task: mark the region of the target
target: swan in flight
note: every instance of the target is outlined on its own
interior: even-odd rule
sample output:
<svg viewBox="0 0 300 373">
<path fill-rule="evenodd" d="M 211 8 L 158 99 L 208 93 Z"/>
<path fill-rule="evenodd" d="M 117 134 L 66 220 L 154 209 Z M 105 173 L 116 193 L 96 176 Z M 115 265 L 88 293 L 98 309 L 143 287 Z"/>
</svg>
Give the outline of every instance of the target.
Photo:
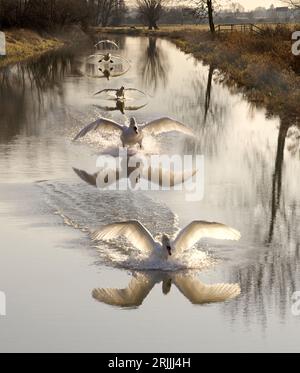
<svg viewBox="0 0 300 373">
<path fill-rule="evenodd" d="M 239 240 L 241 235 L 238 231 L 228 226 L 219 223 L 202 221 L 194 221 L 178 233 L 175 239 L 172 239 L 167 235 L 163 233 L 161 242 L 156 241 L 151 234 L 143 224 L 136 220 L 114 223 L 105 226 L 92 233 L 91 238 L 95 241 L 103 240 L 104 241 L 115 239 L 121 236 L 123 236 L 129 240 L 137 249 L 155 256 L 166 261 L 172 254 L 177 255 L 194 246 L 201 238 L 210 238 L 224 240 Z"/>
<path fill-rule="evenodd" d="M 106 53 L 108 54 L 104 54 L 102 58 L 97 62 L 102 63 L 103 61 L 106 62 L 114 63 L 113 59 L 112 61 L 112 57 L 111 53 Z"/>
<path fill-rule="evenodd" d="M 240 286 L 236 284 L 223 283 L 210 285 L 205 284 L 200 281 L 194 276 L 175 273 L 157 272 L 139 273 L 134 275 L 127 288 L 123 289 L 111 289 L 97 288 L 92 291 L 93 298 L 100 302 L 114 306 L 126 308 L 136 308 L 140 306 L 156 284 L 162 282 L 162 290 L 165 295 L 170 292 L 173 283 L 177 288 L 192 304 L 199 305 L 226 301 L 237 297 L 241 291 Z"/>
<path fill-rule="evenodd" d="M 146 95 L 143 91 L 133 88 L 125 88 L 123 85 L 121 88 L 117 89 L 104 89 L 94 94 L 94 96 L 98 95 L 105 92 L 115 92 L 116 96 L 116 99 L 125 99 L 125 92 L 128 91 L 133 91 L 138 92 L 146 96 Z"/>
<path fill-rule="evenodd" d="M 109 44 L 116 47 L 118 50 L 119 48 L 118 43 L 117 45 L 114 41 L 108 40 L 102 40 L 98 42 L 94 45 L 95 48 L 99 46 L 101 44 L 105 44 L 105 45 Z"/>
<path fill-rule="evenodd" d="M 119 55 L 112 55 L 110 52 L 103 54 L 95 54 L 88 56 L 88 60 L 92 58 L 99 57 L 100 57 L 100 61 L 99 59 L 98 63 L 103 63 L 101 62 L 113 64 L 117 62 L 118 60 L 122 62 L 123 61 L 125 61 L 129 66 L 130 64 L 130 62 L 125 58 Z"/>
<path fill-rule="evenodd" d="M 120 133 L 120 137 L 123 147 L 127 146 L 125 145 L 132 146 L 139 143 L 141 149 L 144 136 L 144 132 L 148 132 L 151 134 L 157 135 L 163 133 L 174 131 L 180 132 L 186 135 L 194 137 L 194 133 L 188 128 L 183 124 L 179 122 L 167 117 L 163 117 L 153 121 L 147 123 L 143 125 L 138 125 L 136 120 L 134 117 L 130 118 L 129 126 L 122 125 L 112 120 L 107 119 L 102 117 L 89 124 L 85 127 L 78 133 L 74 139 L 75 141 L 83 137 L 88 133 L 93 130 L 103 129 L 109 131 L 117 131 Z"/>
</svg>

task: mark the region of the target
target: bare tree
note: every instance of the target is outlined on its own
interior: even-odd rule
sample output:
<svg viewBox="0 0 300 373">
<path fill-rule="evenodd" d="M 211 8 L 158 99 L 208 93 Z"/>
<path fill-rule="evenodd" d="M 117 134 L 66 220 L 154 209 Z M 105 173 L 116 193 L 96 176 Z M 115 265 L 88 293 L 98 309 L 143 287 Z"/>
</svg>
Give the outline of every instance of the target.
<svg viewBox="0 0 300 373">
<path fill-rule="evenodd" d="M 202 19 L 208 18 L 210 30 L 213 35 L 215 33 L 214 16 L 215 11 L 218 5 L 216 0 L 191 0 L 190 2 L 193 7 L 193 11 L 192 11 L 195 17 Z"/>
<path fill-rule="evenodd" d="M 0 0 L 0 21 L 3 27 L 27 27 L 41 29 L 50 29 L 56 26 L 63 26 L 67 24 L 80 23 L 86 20 L 88 14 L 87 10 L 88 0 Z"/>
<path fill-rule="evenodd" d="M 157 23 L 161 16 L 165 6 L 167 5 L 168 0 L 136 0 L 136 5 L 137 3 L 139 13 L 144 22 L 148 24 L 149 30 L 156 29 L 158 29 Z"/>
<path fill-rule="evenodd" d="M 292 7 L 293 8 L 300 9 L 300 0 L 280 0 L 284 3 Z"/>
<path fill-rule="evenodd" d="M 114 0 L 97 0 L 96 12 L 95 17 L 96 15 L 96 24 L 100 24 L 103 28 L 107 26 L 112 15 L 114 10 L 116 1 Z"/>
</svg>

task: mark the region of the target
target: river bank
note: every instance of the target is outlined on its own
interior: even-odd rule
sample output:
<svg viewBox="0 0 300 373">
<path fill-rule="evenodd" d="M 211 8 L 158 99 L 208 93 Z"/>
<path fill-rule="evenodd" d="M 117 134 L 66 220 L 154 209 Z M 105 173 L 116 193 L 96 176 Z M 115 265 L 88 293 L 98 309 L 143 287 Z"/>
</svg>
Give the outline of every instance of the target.
<svg viewBox="0 0 300 373">
<path fill-rule="evenodd" d="M 242 92 L 253 105 L 266 107 L 269 116 L 277 115 L 292 118 L 297 121 L 300 114 L 300 64 L 299 59 L 292 54 L 291 47 L 292 43 L 291 38 L 292 30 L 300 29 L 300 26 L 291 26 L 263 27 L 261 34 L 237 32 L 217 34 L 213 37 L 204 26 L 163 26 L 157 31 L 150 31 L 144 28 L 96 28 L 95 33 L 106 33 L 165 37 L 173 41 L 184 52 L 193 54 L 197 58 L 212 66 L 215 72 L 215 78 L 229 85 L 235 90 Z"/>
<path fill-rule="evenodd" d="M 13 29 L 5 32 L 6 38 L 6 50 L 7 56 L 0 59 L 0 68 L 4 67 L 11 64 L 16 63 L 29 58 L 35 57 L 50 50 L 64 46 L 64 42 L 55 37 L 44 37 L 40 35 L 34 31 L 22 29 Z"/>
<path fill-rule="evenodd" d="M 80 26 L 70 26 L 62 31 L 46 34 L 42 34 L 36 31 L 25 29 L 11 29 L 5 31 L 6 39 L 6 57 L 0 59 L 0 68 L 32 58 L 37 57 L 42 54 L 52 50 L 57 49 L 69 44 L 81 41 L 90 37 L 87 34 L 81 30 Z"/>
</svg>

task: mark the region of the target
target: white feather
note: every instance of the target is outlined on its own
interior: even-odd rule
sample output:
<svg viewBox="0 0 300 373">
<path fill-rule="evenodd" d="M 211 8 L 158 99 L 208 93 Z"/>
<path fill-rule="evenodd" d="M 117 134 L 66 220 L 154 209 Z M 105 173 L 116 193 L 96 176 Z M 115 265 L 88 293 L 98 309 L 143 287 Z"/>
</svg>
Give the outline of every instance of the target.
<svg viewBox="0 0 300 373">
<path fill-rule="evenodd" d="M 180 232 L 173 243 L 173 246 L 176 252 L 181 252 L 191 247 L 197 243 L 200 239 L 205 238 L 210 238 L 222 240 L 239 240 L 241 236 L 240 232 L 228 226 L 218 223 L 214 223 L 202 221 L 194 221 L 181 231 Z"/>
</svg>

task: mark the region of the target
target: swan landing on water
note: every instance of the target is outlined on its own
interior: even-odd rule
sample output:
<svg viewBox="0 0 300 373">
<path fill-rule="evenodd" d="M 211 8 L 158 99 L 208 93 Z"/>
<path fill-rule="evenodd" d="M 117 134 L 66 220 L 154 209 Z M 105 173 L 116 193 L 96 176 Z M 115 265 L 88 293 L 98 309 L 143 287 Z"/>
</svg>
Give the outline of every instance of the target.
<svg viewBox="0 0 300 373">
<path fill-rule="evenodd" d="M 151 255 L 155 255 L 158 259 L 166 260 L 173 255 L 179 255 L 186 250 L 194 246 L 201 238 L 210 238 L 224 240 L 239 240 L 241 236 L 240 232 L 228 226 L 219 223 L 200 221 L 195 221 L 191 223 L 185 228 L 178 233 L 176 238 L 172 239 L 167 235 L 163 233 L 161 242 L 156 241 L 151 234 L 143 224 L 135 220 L 130 221 L 115 223 L 107 225 L 95 231 L 91 236 L 94 241 L 104 240 L 105 241 L 117 238 L 124 235 L 136 248 Z"/>
<path fill-rule="evenodd" d="M 101 118 L 89 124 L 80 131 L 74 139 L 75 141 L 83 137 L 88 133 L 93 130 L 101 129 L 109 131 L 118 131 L 120 134 L 120 138 L 122 142 L 123 147 L 127 146 L 125 145 L 132 146 L 138 143 L 142 149 L 142 144 L 144 136 L 144 131 L 148 132 L 151 134 L 157 135 L 163 133 L 175 131 L 180 132 L 186 135 L 194 137 L 195 136 L 191 129 L 187 128 L 184 124 L 167 117 L 160 118 L 156 120 L 149 122 L 144 125 L 138 125 L 135 118 L 130 118 L 130 122 L 129 126 L 123 125 L 111 120 L 105 118 Z"/>
<path fill-rule="evenodd" d="M 122 289 L 96 288 L 92 291 L 93 298 L 100 302 L 113 306 L 125 308 L 136 308 L 140 306 L 156 284 L 162 282 L 162 290 L 165 295 L 170 292 L 172 284 L 193 304 L 197 305 L 201 305 L 220 302 L 224 302 L 228 300 L 233 299 L 239 295 L 241 291 L 239 284 L 222 283 L 209 285 L 203 283 L 194 276 L 177 273 L 164 273 L 155 271 L 146 273 L 138 273 L 134 275 L 127 288 Z"/>
</svg>

